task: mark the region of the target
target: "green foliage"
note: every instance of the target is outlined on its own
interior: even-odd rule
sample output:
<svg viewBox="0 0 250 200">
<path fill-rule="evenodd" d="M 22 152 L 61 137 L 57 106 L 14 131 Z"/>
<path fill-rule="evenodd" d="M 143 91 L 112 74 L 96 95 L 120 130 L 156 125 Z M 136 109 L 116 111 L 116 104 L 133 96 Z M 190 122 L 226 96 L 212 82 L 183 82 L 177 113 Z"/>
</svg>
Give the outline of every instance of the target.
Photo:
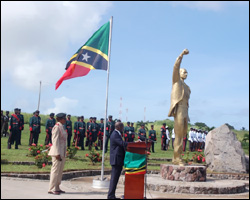
<svg viewBox="0 0 250 200">
<path fill-rule="evenodd" d="M 79 149 L 79 147 L 77 146 L 73 146 L 75 147 L 68 147 L 66 153 L 66 157 L 67 157 L 71 159 L 74 157 Z"/>
<path fill-rule="evenodd" d="M 48 162 L 51 161 L 51 156 L 48 156 L 48 152 L 43 152 L 45 153 L 41 153 L 35 157 L 35 165 L 39 168 L 46 167 L 44 166 L 48 165 Z"/>
<path fill-rule="evenodd" d="M 147 132 L 148 130 L 148 126 L 147 128 L 148 122 L 138 121 L 136 123 L 135 129 L 137 132 L 140 128 L 142 124 L 143 125 L 144 123 L 145 129 Z"/>
<path fill-rule="evenodd" d="M 92 162 L 92 166 L 93 165 L 98 162 L 101 162 L 102 161 L 102 157 L 100 156 L 100 152 L 99 154 L 96 150 L 91 150 L 88 155 L 88 152 L 85 156 L 89 159 L 90 159 L 90 161 Z"/>
<path fill-rule="evenodd" d="M 242 140 L 242 142 L 246 143 L 248 141 L 249 143 L 249 134 L 245 133 L 247 134 L 244 134 L 244 136 Z"/>
<path fill-rule="evenodd" d="M 30 156 L 35 156 L 41 153 L 42 153 L 42 151 L 49 148 L 49 146 L 51 146 L 51 144 L 49 145 L 45 145 L 47 146 L 40 144 L 42 145 L 37 145 L 33 143 L 31 147 L 29 148 Z"/>
</svg>

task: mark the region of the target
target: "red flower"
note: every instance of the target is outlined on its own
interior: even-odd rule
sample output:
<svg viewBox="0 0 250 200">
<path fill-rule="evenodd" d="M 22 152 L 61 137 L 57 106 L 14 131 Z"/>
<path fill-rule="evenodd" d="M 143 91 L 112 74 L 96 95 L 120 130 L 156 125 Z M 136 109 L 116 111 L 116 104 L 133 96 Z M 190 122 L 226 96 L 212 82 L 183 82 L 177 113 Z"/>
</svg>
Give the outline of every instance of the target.
<svg viewBox="0 0 250 200">
<path fill-rule="evenodd" d="M 35 142 L 34 144 L 33 142 L 32 146 L 36 146 Z"/>
<path fill-rule="evenodd" d="M 37 150 L 38 155 L 40 152 L 40 150 Z"/>
<path fill-rule="evenodd" d="M 40 146 L 43 147 L 42 143 Z"/>
<path fill-rule="evenodd" d="M 180 154 L 183 156 L 184 156 L 184 154 Z"/>
<path fill-rule="evenodd" d="M 31 148 L 29 148 L 29 151 L 31 151 Z"/>
<path fill-rule="evenodd" d="M 99 153 L 97 153 L 98 158 L 99 157 Z"/>
<path fill-rule="evenodd" d="M 44 163 L 43 162 L 42 167 L 45 167 L 47 165 Z"/>
<path fill-rule="evenodd" d="M 49 144 L 50 148 L 52 145 L 50 142 Z"/>
<path fill-rule="evenodd" d="M 202 162 L 205 162 L 205 157 L 203 157 Z"/>
<path fill-rule="evenodd" d="M 87 157 L 90 155 L 88 154 L 84 155 Z"/>
<path fill-rule="evenodd" d="M 151 153 L 147 151 L 147 154 L 150 155 L 151 155 Z"/>
<path fill-rule="evenodd" d="M 197 159 L 200 160 L 200 156 L 197 156 Z"/>
<path fill-rule="evenodd" d="M 188 162 L 189 165 L 193 164 L 191 163 L 193 162 Z"/>
</svg>

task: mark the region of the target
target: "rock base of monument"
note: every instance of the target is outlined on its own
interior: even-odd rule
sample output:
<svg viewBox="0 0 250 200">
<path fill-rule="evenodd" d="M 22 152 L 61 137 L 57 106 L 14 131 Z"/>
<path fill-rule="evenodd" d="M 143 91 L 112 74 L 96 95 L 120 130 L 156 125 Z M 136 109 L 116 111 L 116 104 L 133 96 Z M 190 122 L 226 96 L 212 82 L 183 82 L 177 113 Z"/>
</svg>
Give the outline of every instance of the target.
<svg viewBox="0 0 250 200">
<path fill-rule="evenodd" d="M 205 182 L 206 180 L 206 166 L 198 166 L 200 165 L 192 166 L 183 166 L 167 164 L 161 164 L 160 167 L 160 173 L 162 178 L 168 180 L 176 181 L 191 182 Z"/>
</svg>

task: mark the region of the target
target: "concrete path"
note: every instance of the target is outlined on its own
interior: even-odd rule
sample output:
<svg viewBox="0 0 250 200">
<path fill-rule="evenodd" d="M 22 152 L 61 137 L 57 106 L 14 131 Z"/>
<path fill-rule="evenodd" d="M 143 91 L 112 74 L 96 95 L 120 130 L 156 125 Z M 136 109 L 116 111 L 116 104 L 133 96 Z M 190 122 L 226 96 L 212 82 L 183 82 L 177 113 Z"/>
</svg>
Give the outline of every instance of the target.
<svg viewBox="0 0 250 200">
<path fill-rule="evenodd" d="M 107 195 L 108 189 L 96 189 L 92 188 L 92 184 L 93 180 L 98 178 L 101 176 L 93 176 L 89 177 L 84 177 L 68 180 L 62 181 L 61 189 L 66 191 L 66 194 L 56 195 L 52 195 L 47 193 L 49 185 L 49 180 L 37 180 L 31 179 L 15 178 L 1 177 L 1 199 L 107 199 Z M 249 199 L 249 191 L 240 194 L 228 195 L 211 195 L 179 194 L 175 193 L 169 194 L 159 192 L 151 191 L 147 191 L 147 198 L 150 199 Z M 116 191 L 116 196 L 120 198 L 124 193 L 124 186 L 121 184 L 119 184 Z"/>
</svg>

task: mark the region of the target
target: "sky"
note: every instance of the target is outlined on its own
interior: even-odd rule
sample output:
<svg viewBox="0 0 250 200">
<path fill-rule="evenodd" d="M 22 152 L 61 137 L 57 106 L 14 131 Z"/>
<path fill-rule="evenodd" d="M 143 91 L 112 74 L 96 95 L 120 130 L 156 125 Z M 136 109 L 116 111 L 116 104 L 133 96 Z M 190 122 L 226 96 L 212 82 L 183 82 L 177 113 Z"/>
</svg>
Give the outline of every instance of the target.
<svg viewBox="0 0 250 200">
<path fill-rule="evenodd" d="M 189 49 L 189 54 L 184 56 L 180 67 L 188 70 L 188 76 L 185 82 L 190 88 L 189 111 L 190 123 L 202 122 L 211 127 L 218 127 L 227 123 L 238 129 L 244 127 L 249 131 L 249 2 L 217 1 L 180 1 L 176 2 L 166 1 L 126 1 L 111 2 L 85 1 L 65 1 L 25 2 L 1 1 L 1 109 L 13 111 L 16 107 L 21 108 L 23 112 L 32 113 L 38 108 L 39 90 L 41 80 L 41 95 L 39 109 L 41 114 L 57 113 L 62 112 L 76 116 L 82 115 L 86 118 L 94 116 L 98 119 L 105 116 L 107 77 L 107 71 L 101 70 L 91 70 L 89 75 L 64 81 L 56 91 L 55 84 L 65 72 L 65 66 L 71 57 L 92 35 L 96 31 L 113 16 L 113 23 L 111 47 L 108 95 L 108 109 L 107 114 L 123 121 L 151 121 L 169 119 L 174 121 L 173 117 L 168 117 L 172 84 L 172 77 L 173 67 L 176 59 L 185 48 Z"/>
</svg>

